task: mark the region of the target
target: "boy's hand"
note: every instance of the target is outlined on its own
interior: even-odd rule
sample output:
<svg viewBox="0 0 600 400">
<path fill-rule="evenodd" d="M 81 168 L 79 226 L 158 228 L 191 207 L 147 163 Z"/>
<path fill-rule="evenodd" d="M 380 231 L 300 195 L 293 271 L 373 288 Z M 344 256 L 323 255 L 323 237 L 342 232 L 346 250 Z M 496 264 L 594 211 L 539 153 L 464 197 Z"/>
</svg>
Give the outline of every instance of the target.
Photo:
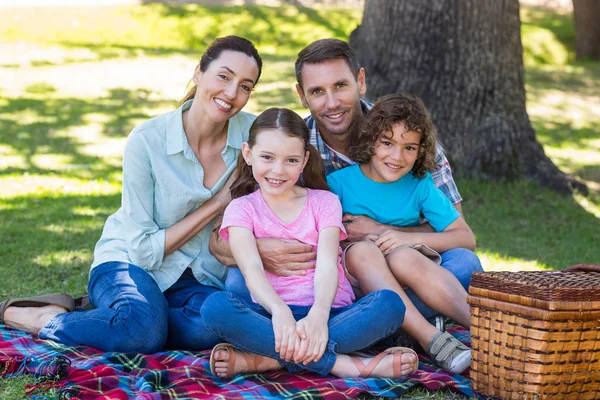
<svg viewBox="0 0 600 400">
<path fill-rule="evenodd" d="M 294 355 L 296 344 L 299 339 L 296 329 L 296 322 L 289 307 L 286 305 L 273 311 L 272 316 L 272 322 L 275 340 L 275 351 L 279 352 L 279 356 L 287 362 L 291 361 Z"/>
<path fill-rule="evenodd" d="M 293 359 L 295 363 L 302 363 L 306 365 L 313 361 L 319 361 L 324 354 L 328 341 L 328 327 L 329 313 L 313 312 L 312 309 L 306 317 L 297 322 L 296 329 L 298 335 L 300 339 L 300 346 L 296 348 Z"/>
<path fill-rule="evenodd" d="M 379 248 L 384 255 L 395 249 L 401 247 L 411 245 L 422 242 L 419 241 L 416 233 L 409 233 L 391 230 L 389 230 L 382 233 L 374 242 Z"/>
</svg>

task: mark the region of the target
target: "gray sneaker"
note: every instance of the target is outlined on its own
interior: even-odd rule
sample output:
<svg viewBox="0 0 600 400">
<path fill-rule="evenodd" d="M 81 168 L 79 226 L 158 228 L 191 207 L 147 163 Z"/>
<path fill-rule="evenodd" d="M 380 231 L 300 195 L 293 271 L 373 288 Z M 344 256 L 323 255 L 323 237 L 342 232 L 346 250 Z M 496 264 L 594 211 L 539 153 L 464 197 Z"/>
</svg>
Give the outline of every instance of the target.
<svg viewBox="0 0 600 400">
<path fill-rule="evenodd" d="M 426 351 L 433 359 L 436 364 L 440 367 L 455 373 L 460 374 L 470 366 L 471 356 L 471 350 L 447 332 L 438 332 L 433 336 L 428 345 Z"/>
</svg>

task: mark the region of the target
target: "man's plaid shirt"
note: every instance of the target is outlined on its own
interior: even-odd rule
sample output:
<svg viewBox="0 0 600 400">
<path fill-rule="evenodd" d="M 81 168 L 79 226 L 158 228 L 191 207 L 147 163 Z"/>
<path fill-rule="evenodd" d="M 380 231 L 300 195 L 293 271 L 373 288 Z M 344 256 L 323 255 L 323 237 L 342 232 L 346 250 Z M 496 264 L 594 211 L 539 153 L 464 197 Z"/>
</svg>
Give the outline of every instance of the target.
<svg viewBox="0 0 600 400">
<path fill-rule="evenodd" d="M 327 145 L 323 140 L 320 134 L 315 120 L 310 115 L 304 119 L 310 132 L 310 142 L 320 153 L 324 163 L 326 175 L 330 173 L 348 166 L 357 164 L 346 156 L 336 151 Z M 453 179 L 451 168 L 447 159 L 444 154 L 444 150 L 438 142 L 437 147 L 437 156 L 435 161 L 439 166 L 432 174 L 435 184 L 450 200 L 454 204 L 462 202 L 462 198 Z M 373 104 L 367 102 L 361 99 L 362 108 L 365 113 L 372 108 Z"/>
</svg>

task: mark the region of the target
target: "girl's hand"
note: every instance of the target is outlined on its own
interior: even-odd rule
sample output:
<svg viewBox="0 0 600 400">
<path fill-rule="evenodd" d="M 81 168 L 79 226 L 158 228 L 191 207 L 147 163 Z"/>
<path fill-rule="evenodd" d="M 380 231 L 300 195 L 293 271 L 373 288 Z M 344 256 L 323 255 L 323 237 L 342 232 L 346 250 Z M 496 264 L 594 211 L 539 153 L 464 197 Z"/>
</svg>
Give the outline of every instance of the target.
<svg viewBox="0 0 600 400">
<path fill-rule="evenodd" d="M 275 340 L 275 351 L 279 352 L 279 356 L 287 362 L 292 360 L 296 346 L 297 340 L 299 341 L 298 335 L 296 332 L 296 322 L 290 309 L 287 305 L 283 306 L 283 307 L 273 310 L 272 317 L 272 322 Z"/>
<path fill-rule="evenodd" d="M 295 363 L 302 363 L 305 365 L 313 361 L 319 361 L 325 351 L 328 341 L 328 324 L 329 314 L 325 313 L 313 312 L 312 309 L 306 317 L 297 322 L 296 327 L 297 334 L 300 338 L 300 346 L 295 351 L 293 359 Z"/>
<path fill-rule="evenodd" d="M 397 248 L 401 247 L 415 244 L 420 242 L 417 237 L 416 233 L 409 233 L 391 230 L 388 230 L 381 234 L 374 242 L 379 248 L 383 254 L 385 254 Z"/>
</svg>

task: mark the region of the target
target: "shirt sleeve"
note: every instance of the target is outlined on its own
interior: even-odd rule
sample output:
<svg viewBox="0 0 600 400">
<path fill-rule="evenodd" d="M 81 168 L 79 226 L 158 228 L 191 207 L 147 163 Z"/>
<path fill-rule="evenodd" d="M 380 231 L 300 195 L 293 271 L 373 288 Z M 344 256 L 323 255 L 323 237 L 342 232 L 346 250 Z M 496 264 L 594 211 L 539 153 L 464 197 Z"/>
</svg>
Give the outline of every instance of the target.
<svg viewBox="0 0 600 400">
<path fill-rule="evenodd" d="M 315 217 L 317 230 L 320 232 L 325 228 L 330 227 L 336 227 L 340 228 L 340 240 L 345 240 L 348 236 L 342 222 L 342 207 L 340 202 L 336 195 L 326 191 L 322 191 L 320 196 L 314 200 L 319 204 L 316 208 Z"/>
<path fill-rule="evenodd" d="M 435 162 L 440 166 L 436 170 L 432 172 L 433 179 L 435 184 L 452 203 L 453 204 L 459 203 L 463 200 L 453 179 L 451 167 L 444 153 L 444 149 L 437 143 L 437 154 Z"/>
<path fill-rule="evenodd" d="M 219 232 L 219 234 L 224 240 L 229 241 L 229 235 L 228 228 L 232 226 L 247 228 L 252 232 L 254 232 L 253 218 L 251 210 L 252 206 L 249 201 L 248 201 L 242 197 L 231 201 L 224 211 L 223 220 Z"/>
<path fill-rule="evenodd" d="M 165 242 L 165 229 L 160 229 L 154 219 L 154 196 L 155 184 L 150 155 L 147 149 L 147 145 L 141 132 L 134 130 L 128 139 L 125 146 L 123 161 L 122 210 L 124 229 L 124 235 L 128 250 L 129 257 L 134 264 L 146 270 L 152 270 L 160 268 L 164 258 Z"/>
<path fill-rule="evenodd" d="M 429 173 L 420 181 L 419 186 L 420 204 L 421 212 L 427 219 L 429 223 L 438 233 L 445 229 L 458 218 L 460 214 L 447 197 L 443 194 L 441 190 L 434 185 L 433 179 Z"/>
<path fill-rule="evenodd" d="M 342 186 L 339 181 L 338 182 L 336 175 L 338 174 L 331 174 L 326 177 L 329 188 L 332 193 L 336 194 L 339 199 L 339 200 L 341 204 L 342 198 Z"/>
</svg>

